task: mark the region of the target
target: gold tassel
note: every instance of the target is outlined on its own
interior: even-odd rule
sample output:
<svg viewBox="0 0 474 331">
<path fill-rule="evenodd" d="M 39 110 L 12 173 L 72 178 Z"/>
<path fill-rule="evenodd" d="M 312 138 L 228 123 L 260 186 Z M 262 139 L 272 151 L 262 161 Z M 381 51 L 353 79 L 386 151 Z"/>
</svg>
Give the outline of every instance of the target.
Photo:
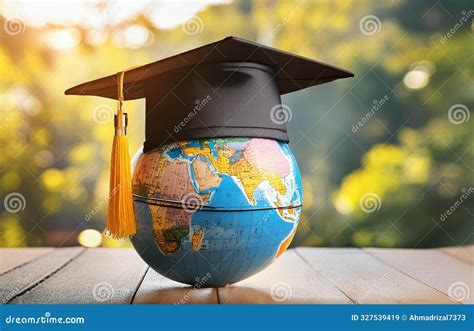
<svg viewBox="0 0 474 331">
<path fill-rule="evenodd" d="M 113 238 L 118 239 L 129 237 L 136 233 L 136 223 L 134 213 L 133 204 L 131 174 L 131 163 L 128 139 L 126 135 L 127 119 L 127 113 L 122 112 L 124 98 L 123 93 L 123 89 L 124 71 L 117 74 L 118 82 L 118 108 L 117 113 L 114 117 L 115 135 L 114 135 L 111 160 L 110 186 L 108 212 L 105 232 Z"/>
</svg>

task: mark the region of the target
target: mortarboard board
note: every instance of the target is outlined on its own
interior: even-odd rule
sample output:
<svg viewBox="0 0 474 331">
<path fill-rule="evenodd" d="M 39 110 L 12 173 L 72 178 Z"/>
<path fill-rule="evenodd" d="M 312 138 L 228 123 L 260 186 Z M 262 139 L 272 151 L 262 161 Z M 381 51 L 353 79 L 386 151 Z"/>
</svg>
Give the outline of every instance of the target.
<svg viewBox="0 0 474 331">
<path fill-rule="evenodd" d="M 235 37 L 228 37 L 222 40 L 127 71 L 124 80 L 124 100 L 146 98 L 146 140 L 144 144 L 144 152 L 162 145 L 182 140 L 215 137 L 237 137 L 242 136 L 267 138 L 287 141 L 286 124 L 279 121 L 272 121 L 271 109 L 281 103 L 280 95 L 339 79 L 354 76 L 351 72 L 303 57 Z M 117 99 L 117 75 L 111 75 L 75 86 L 64 92 L 69 95 L 92 95 Z M 202 100 L 206 104 L 198 107 Z"/>
<path fill-rule="evenodd" d="M 273 111 L 281 106 L 281 95 L 336 80 L 354 76 L 351 72 L 294 54 L 235 37 L 228 37 L 222 40 L 142 66 L 119 73 L 81 84 L 66 90 L 66 95 L 89 95 L 105 97 L 119 100 L 119 115 L 116 119 L 116 137 L 118 141 L 125 136 L 126 118 L 123 117 L 121 107 L 122 101 L 142 98 L 146 98 L 146 109 L 144 153 L 169 143 L 193 139 L 221 137 L 257 137 L 289 142 L 285 121 L 276 120 Z M 124 155 L 129 144 L 114 140 L 112 163 L 113 168 L 130 162 Z M 113 186 L 124 185 L 128 191 L 129 173 L 126 177 L 119 171 L 112 169 L 111 178 L 111 193 Z M 118 211 L 122 207 L 122 203 L 110 200 L 109 205 L 109 221 L 112 213 L 119 218 L 130 213 L 130 209 Z M 128 231 L 111 231 L 113 235 L 120 237 L 133 233 L 132 229 Z"/>
</svg>

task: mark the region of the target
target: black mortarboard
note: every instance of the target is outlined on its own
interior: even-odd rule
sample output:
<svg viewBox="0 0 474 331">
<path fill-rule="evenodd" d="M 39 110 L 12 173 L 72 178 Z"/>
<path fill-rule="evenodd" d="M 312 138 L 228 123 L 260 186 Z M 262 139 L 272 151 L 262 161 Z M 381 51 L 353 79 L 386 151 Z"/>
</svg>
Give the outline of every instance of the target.
<svg viewBox="0 0 474 331">
<path fill-rule="evenodd" d="M 285 121 L 276 120 L 272 113 L 281 103 L 280 95 L 339 79 L 354 76 L 351 72 L 290 53 L 238 38 L 228 37 L 222 40 L 155 62 L 126 71 L 124 78 L 123 92 L 125 100 L 146 98 L 146 127 L 144 148 L 145 152 L 168 143 L 190 139 L 224 137 L 257 137 L 288 141 Z M 69 95 L 92 95 L 117 99 L 118 76 L 115 74 L 75 86 L 64 92 Z"/>
</svg>

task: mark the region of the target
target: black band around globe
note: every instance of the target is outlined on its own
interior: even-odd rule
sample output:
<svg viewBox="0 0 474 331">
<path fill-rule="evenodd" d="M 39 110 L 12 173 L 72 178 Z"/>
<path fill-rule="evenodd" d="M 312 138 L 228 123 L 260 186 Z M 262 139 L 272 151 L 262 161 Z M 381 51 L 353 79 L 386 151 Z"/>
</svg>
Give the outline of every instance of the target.
<svg viewBox="0 0 474 331">
<path fill-rule="evenodd" d="M 175 142 L 194 139 L 233 137 L 256 137 L 265 138 L 288 142 L 288 138 L 285 123 L 274 116 L 281 104 L 280 94 L 274 79 L 275 72 L 272 68 L 266 65 L 245 62 L 235 63 L 225 62 L 221 63 L 209 63 L 191 66 L 171 71 L 155 77 L 145 82 L 146 112 L 146 120 L 144 152 Z"/>
<path fill-rule="evenodd" d="M 274 207 L 261 207 L 243 208 L 239 208 L 224 206 L 221 207 L 202 204 L 203 205 L 196 205 L 194 210 L 211 211 L 242 212 L 246 211 L 269 210 L 274 210 L 278 209 L 282 210 L 287 209 L 294 209 L 302 207 L 302 204 L 291 204 L 286 206 Z M 151 197 L 145 197 L 137 194 L 133 194 L 133 201 L 144 204 L 170 208 L 185 209 L 186 201 L 184 200 L 173 200 L 161 198 Z"/>
</svg>

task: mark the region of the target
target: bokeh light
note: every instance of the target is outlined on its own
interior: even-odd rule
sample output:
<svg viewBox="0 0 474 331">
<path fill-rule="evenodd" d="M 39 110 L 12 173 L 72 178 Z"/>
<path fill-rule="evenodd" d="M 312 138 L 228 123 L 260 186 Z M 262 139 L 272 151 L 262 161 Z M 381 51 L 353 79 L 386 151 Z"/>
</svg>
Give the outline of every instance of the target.
<svg viewBox="0 0 474 331">
<path fill-rule="evenodd" d="M 420 89 L 424 87 L 428 84 L 429 80 L 429 75 L 425 72 L 421 70 L 413 70 L 408 72 L 405 76 L 403 80 L 406 87 L 410 89 Z"/>
<path fill-rule="evenodd" d="M 132 49 L 138 49 L 144 46 L 149 43 L 149 41 L 152 37 L 148 29 L 137 24 L 127 26 L 123 29 L 116 31 L 113 35 L 112 39 L 115 45 L 119 47 L 127 48 Z"/>
<path fill-rule="evenodd" d="M 102 234 L 98 231 L 94 229 L 88 229 L 84 230 L 79 234 L 77 239 L 80 245 L 82 246 L 91 248 L 100 246 L 102 242 Z"/>
<path fill-rule="evenodd" d="M 75 47 L 79 44 L 80 39 L 80 35 L 77 30 L 72 28 L 66 29 L 57 29 L 46 32 L 43 37 L 43 42 L 49 47 L 58 50 L 67 50 L 71 49 Z"/>
<path fill-rule="evenodd" d="M 38 166 L 44 168 L 48 167 L 52 165 L 54 161 L 54 155 L 48 150 L 40 150 L 35 156 L 35 161 Z"/>
</svg>

